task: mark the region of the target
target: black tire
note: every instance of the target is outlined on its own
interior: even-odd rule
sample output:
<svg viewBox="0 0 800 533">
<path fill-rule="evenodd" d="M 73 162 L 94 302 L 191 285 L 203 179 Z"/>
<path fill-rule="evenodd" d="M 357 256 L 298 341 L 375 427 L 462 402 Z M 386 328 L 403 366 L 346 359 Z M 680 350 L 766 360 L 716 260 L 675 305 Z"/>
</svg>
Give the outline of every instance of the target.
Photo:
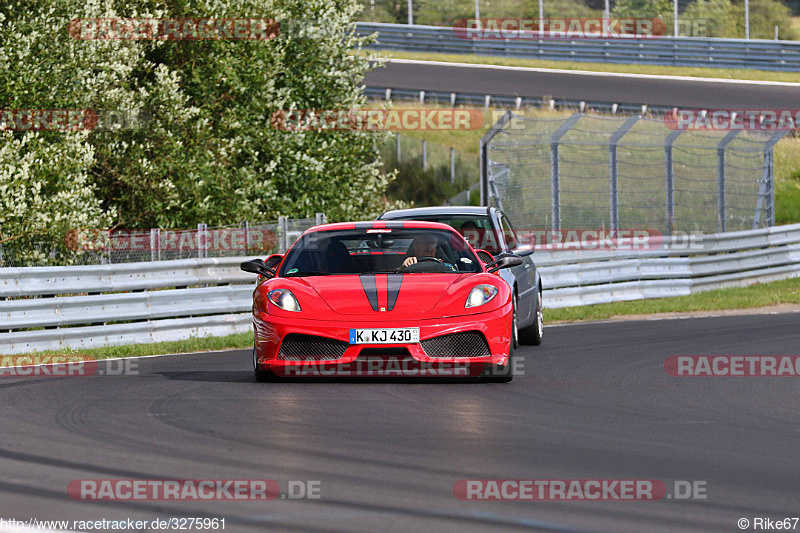
<svg viewBox="0 0 800 533">
<path fill-rule="evenodd" d="M 534 345 L 538 346 L 542 343 L 543 335 L 543 327 L 542 292 L 540 286 L 538 288 L 534 312 L 535 318 L 534 324 L 525 328 L 519 329 L 519 339 L 520 343 L 528 345 Z"/>
<path fill-rule="evenodd" d="M 253 352 L 253 361 L 254 373 L 255 381 L 261 383 L 275 382 L 279 380 L 276 375 L 272 371 L 266 370 L 262 370 L 258 368 L 256 360 L 256 349 L 254 345 Z"/>
</svg>

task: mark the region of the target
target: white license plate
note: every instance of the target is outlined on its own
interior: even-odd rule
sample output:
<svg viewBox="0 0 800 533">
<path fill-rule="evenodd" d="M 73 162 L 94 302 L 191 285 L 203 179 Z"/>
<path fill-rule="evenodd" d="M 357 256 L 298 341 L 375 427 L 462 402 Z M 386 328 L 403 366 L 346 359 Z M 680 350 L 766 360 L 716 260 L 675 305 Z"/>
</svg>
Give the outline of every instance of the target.
<svg viewBox="0 0 800 533">
<path fill-rule="evenodd" d="M 350 344 L 396 344 L 419 343 L 419 328 L 383 328 L 381 329 L 351 329 L 349 332 Z"/>
</svg>

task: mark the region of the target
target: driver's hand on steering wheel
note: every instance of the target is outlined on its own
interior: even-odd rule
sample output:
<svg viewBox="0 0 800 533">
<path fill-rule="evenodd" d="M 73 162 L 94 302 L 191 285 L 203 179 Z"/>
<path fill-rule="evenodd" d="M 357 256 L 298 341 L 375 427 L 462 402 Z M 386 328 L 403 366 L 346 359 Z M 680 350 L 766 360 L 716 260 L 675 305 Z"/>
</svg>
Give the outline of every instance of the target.
<svg viewBox="0 0 800 533">
<path fill-rule="evenodd" d="M 402 267 L 406 267 L 410 265 L 418 263 L 417 262 L 417 258 L 414 256 L 410 256 L 403 261 Z"/>
</svg>

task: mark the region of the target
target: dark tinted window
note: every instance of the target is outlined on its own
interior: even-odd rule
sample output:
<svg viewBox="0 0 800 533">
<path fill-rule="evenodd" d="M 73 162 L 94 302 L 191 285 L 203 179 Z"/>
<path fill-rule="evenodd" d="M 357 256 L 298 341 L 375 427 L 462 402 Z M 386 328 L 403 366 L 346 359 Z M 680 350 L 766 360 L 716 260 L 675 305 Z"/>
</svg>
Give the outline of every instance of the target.
<svg viewBox="0 0 800 533">
<path fill-rule="evenodd" d="M 448 230 L 403 228 L 399 229 L 373 229 L 318 231 L 305 234 L 291 247 L 284 260 L 278 276 L 326 275 L 335 274 L 354 274 L 396 271 L 401 268 L 404 260 L 411 255 L 419 257 L 414 251 L 423 249 L 422 243 L 433 244 L 424 255 L 434 257 L 440 261 L 429 261 L 443 266 L 428 271 L 461 273 L 482 271 L 479 262 L 462 237 Z"/>
</svg>

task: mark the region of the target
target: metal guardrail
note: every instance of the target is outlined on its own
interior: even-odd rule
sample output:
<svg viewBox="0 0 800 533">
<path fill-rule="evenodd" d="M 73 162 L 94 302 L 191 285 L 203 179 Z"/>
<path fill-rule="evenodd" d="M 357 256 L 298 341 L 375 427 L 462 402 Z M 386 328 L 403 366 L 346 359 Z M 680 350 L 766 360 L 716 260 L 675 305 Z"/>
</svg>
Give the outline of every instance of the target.
<svg viewBox="0 0 800 533">
<path fill-rule="evenodd" d="M 800 276 L 800 224 L 738 232 L 665 238 L 664 242 L 649 249 L 609 251 L 589 250 L 563 250 L 551 251 L 539 250 L 534 256 L 544 284 L 543 301 L 546 308 L 556 308 L 650 298 L 686 295 L 712 289 L 744 286 L 758 282 L 764 282 Z"/>
<path fill-rule="evenodd" d="M 214 258 L 66 267 L 0 268 L 0 355 L 52 349 L 101 347 L 106 345 L 181 340 L 194 336 L 223 335 L 251 331 L 251 316 L 246 312 L 251 304 L 254 276 L 239 270 L 243 257 Z"/>
<path fill-rule="evenodd" d="M 470 40 L 458 36 L 452 27 L 425 26 L 362 22 L 357 24 L 357 33 L 362 36 L 378 32 L 378 40 L 369 46 L 374 49 L 456 54 L 467 54 L 563 61 L 639 64 L 697 67 L 740 68 L 795 72 L 800 70 L 800 41 L 784 41 L 683 37 L 596 39 L 575 40 L 561 39 L 538 39 Z"/>
<path fill-rule="evenodd" d="M 10 268 L 0 269 L 0 355 L 34 351 L 180 340 L 196 336 L 224 335 L 252 331 L 251 308 L 254 277 L 238 269 L 243 258 L 229 257 L 92 266 Z M 691 294 L 695 292 L 800 276 L 800 224 L 712 235 L 672 236 L 644 250 L 537 250 L 534 256 L 544 284 L 544 306 L 551 308 Z"/>
</svg>

